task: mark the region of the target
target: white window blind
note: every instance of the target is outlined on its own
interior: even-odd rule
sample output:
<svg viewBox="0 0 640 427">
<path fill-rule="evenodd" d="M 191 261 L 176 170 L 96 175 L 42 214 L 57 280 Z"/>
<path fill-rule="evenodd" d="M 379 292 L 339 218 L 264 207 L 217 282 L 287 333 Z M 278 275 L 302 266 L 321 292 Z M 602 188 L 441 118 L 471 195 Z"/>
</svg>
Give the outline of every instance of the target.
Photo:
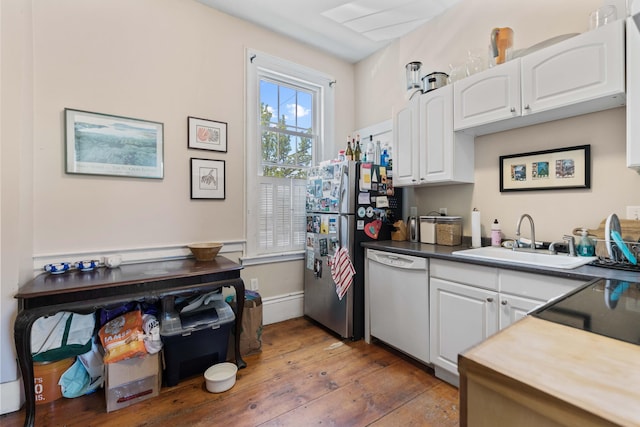
<svg viewBox="0 0 640 427">
<path fill-rule="evenodd" d="M 256 51 L 247 51 L 247 257 L 283 254 L 303 250 L 306 236 L 306 171 L 317 162 L 318 153 L 322 152 L 325 135 L 333 133 L 333 90 L 330 86 L 331 79 L 319 72 Z"/>
</svg>

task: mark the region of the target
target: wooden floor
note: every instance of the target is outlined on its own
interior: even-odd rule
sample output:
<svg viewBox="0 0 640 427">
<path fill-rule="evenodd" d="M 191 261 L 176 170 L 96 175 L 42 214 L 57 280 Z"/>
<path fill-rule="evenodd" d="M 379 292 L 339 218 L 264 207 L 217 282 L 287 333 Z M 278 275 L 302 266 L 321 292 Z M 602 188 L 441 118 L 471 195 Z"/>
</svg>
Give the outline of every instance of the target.
<svg viewBox="0 0 640 427">
<path fill-rule="evenodd" d="M 74 399 L 61 399 L 50 404 L 36 406 L 36 426 L 266 426 L 310 426 L 315 425 L 338 426 L 458 426 L 458 390 L 434 377 L 431 370 L 380 344 L 367 344 L 362 340 L 355 342 L 341 340 L 303 317 L 264 327 L 262 352 L 244 357 L 249 367 L 239 371 L 236 385 L 224 394 L 207 393 L 202 376 L 182 380 L 176 387 L 162 387 L 160 396 L 112 413 L 106 413 L 103 391 Z M 24 420 L 24 410 L 0 417 L 0 427 L 21 426 Z"/>
</svg>

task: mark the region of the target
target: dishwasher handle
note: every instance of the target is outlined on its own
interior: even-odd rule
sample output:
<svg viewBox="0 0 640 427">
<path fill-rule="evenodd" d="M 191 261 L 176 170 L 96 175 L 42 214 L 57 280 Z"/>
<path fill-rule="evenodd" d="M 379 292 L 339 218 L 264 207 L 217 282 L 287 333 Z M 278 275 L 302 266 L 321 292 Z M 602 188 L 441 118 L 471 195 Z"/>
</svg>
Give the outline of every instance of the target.
<svg viewBox="0 0 640 427">
<path fill-rule="evenodd" d="M 396 268 L 419 270 L 427 270 L 427 259 L 425 258 L 411 256 L 372 250 L 367 250 L 367 258 L 378 263 Z"/>
</svg>

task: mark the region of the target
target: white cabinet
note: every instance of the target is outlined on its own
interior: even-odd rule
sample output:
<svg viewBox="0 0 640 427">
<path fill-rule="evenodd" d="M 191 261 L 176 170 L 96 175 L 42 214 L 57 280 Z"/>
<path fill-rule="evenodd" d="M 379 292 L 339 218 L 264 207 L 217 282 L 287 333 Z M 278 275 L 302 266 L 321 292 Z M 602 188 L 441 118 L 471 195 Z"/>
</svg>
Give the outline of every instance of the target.
<svg viewBox="0 0 640 427">
<path fill-rule="evenodd" d="M 431 362 L 436 366 L 452 373 L 457 373 L 457 355 L 472 346 L 482 341 L 497 331 L 499 326 L 495 300 L 498 296 L 497 292 L 444 280 L 436 278 L 430 278 L 430 295 L 431 299 L 430 312 L 431 327 L 430 340 Z"/>
<path fill-rule="evenodd" d="M 618 20 L 595 30 L 584 33 L 454 83 L 454 99 L 455 104 L 454 125 L 456 130 L 464 130 L 475 135 L 479 135 L 578 115 L 625 105 L 625 20 Z"/>
<path fill-rule="evenodd" d="M 626 40 L 627 44 L 626 51 L 626 59 L 627 75 L 631 76 L 627 81 L 627 96 L 626 121 L 627 131 L 626 135 L 627 143 L 627 166 L 640 172 L 640 122 L 638 119 L 640 113 L 640 14 L 636 15 L 638 23 L 635 22 L 633 17 L 627 19 L 627 25 Z"/>
<path fill-rule="evenodd" d="M 528 312 L 545 303 L 545 301 L 530 299 L 504 293 L 501 293 L 498 301 L 500 306 L 499 319 L 499 329 L 502 329 L 508 326 L 526 316 Z"/>
<path fill-rule="evenodd" d="M 521 116 L 521 107 L 520 60 L 516 59 L 482 72 L 473 75 L 454 83 L 454 130 L 464 130 Z"/>
<path fill-rule="evenodd" d="M 444 86 L 411 99 L 405 108 L 398 111 L 394 118 L 394 186 L 402 186 L 459 183 L 471 183 L 474 179 L 474 151 L 473 136 L 466 134 L 453 133 L 453 86 Z"/>
<path fill-rule="evenodd" d="M 453 86 L 445 86 L 421 95 L 419 103 L 419 179 L 427 183 L 470 183 L 474 181 L 474 142 L 472 136 L 465 134 L 458 134 L 453 132 Z"/>
<path fill-rule="evenodd" d="M 419 161 L 418 156 L 419 142 L 418 138 L 419 128 L 418 116 L 419 112 L 419 96 L 415 95 L 407 104 L 404 108 L 400 109 L 394 116 L 393 131 L 393 180 L 394 186 L 416 185 L 419 179 L 418 165 Z"/>
<path fill-rule="evenodd" d="M 432 259 L 430 263 L 430 357 L 438 377 L 457 385 L 458 376 L 457 369 L 458 354 L 479 343 L 497 331 L 506 327 L 525 316 L 530 311 L 551 299 L 564 294 L 583 284 L 584 280 L 576 280 L 456 262 Z"/>
</svg>

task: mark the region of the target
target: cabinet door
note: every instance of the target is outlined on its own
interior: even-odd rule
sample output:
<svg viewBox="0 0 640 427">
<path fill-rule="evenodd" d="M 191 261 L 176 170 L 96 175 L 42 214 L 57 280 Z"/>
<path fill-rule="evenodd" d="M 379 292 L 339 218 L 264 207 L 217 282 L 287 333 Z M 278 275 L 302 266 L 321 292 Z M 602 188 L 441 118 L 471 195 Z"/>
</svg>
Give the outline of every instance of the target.
<svg viewBox="0 0 640 427">
<path fill-rule="evenodd" d="M 519 297 L 508 294 L 500 293 L 500 303 L 499 328 L 502 329 L 508 326 L 526 316 L 528 312 L 545 303 L 545 301 L 531 299 Z"/>
<path fill-rule="evenodd" d="M 454 130 L 461 130 L 519 116 L 521 115 L 520 70 L 520 60 L 516 59 L 490 69 L 455 82 L 453 86 L 454 94 Z"/>
<path fill-rule="evenodd" d="M 640 171 L 640 122 L 637 117 L 640 117 L 640 79 L 637 77 L 640 76 L 640 26 L 635 23 L 634 18 L 627 18 L 626 45 L 626 65 L 627 76 L 634 76 L 636 77 L 627 79 L 627 91 L 626 122 L 627 130 L 626 134 L 627 146 L 627 167 L 633 168 Z"/>
<path fill-rule="evenodd" d="M 619 20 L 592 31 L 587 32 L 541 50 L 522 57 L 522 92 L 523 116 L 561 107 L 576 106 L 582 102 L 602 98 L 608 95 L 615 96 L 624 92 L 624 58 L 625 54 L 624 41 L 624 20 Z"/>
<path fill-rule="evenodd" d="M 487 338 L 498 331 L 497 292 L 476 288 L 431 277 L 430 283 L 430 319 L 431 323 L 430 334 L 430 346 L 431 362 L 457 376 L 457 366 L 458 354 Z"/>
<path fill-rule="evenodd" d="M 419 96 L 415 95 L 406 105 L 394 115 L 393 137 L 393 177 L 395 186 L 399 186 L 414 185 L 418 183 L 418 138 L 419 126 L 418 122 Z"/>
<path fill-rule="evenodd" d="M 452 109 L 452 86 L 445 86 L 420 96 L 420 131 L 419 135 L 420 145 L 420 151 L 419 178 L 421 182 L 433 182 L 449 180 L 452 178 L 453 148 Z"/>
</svg>

